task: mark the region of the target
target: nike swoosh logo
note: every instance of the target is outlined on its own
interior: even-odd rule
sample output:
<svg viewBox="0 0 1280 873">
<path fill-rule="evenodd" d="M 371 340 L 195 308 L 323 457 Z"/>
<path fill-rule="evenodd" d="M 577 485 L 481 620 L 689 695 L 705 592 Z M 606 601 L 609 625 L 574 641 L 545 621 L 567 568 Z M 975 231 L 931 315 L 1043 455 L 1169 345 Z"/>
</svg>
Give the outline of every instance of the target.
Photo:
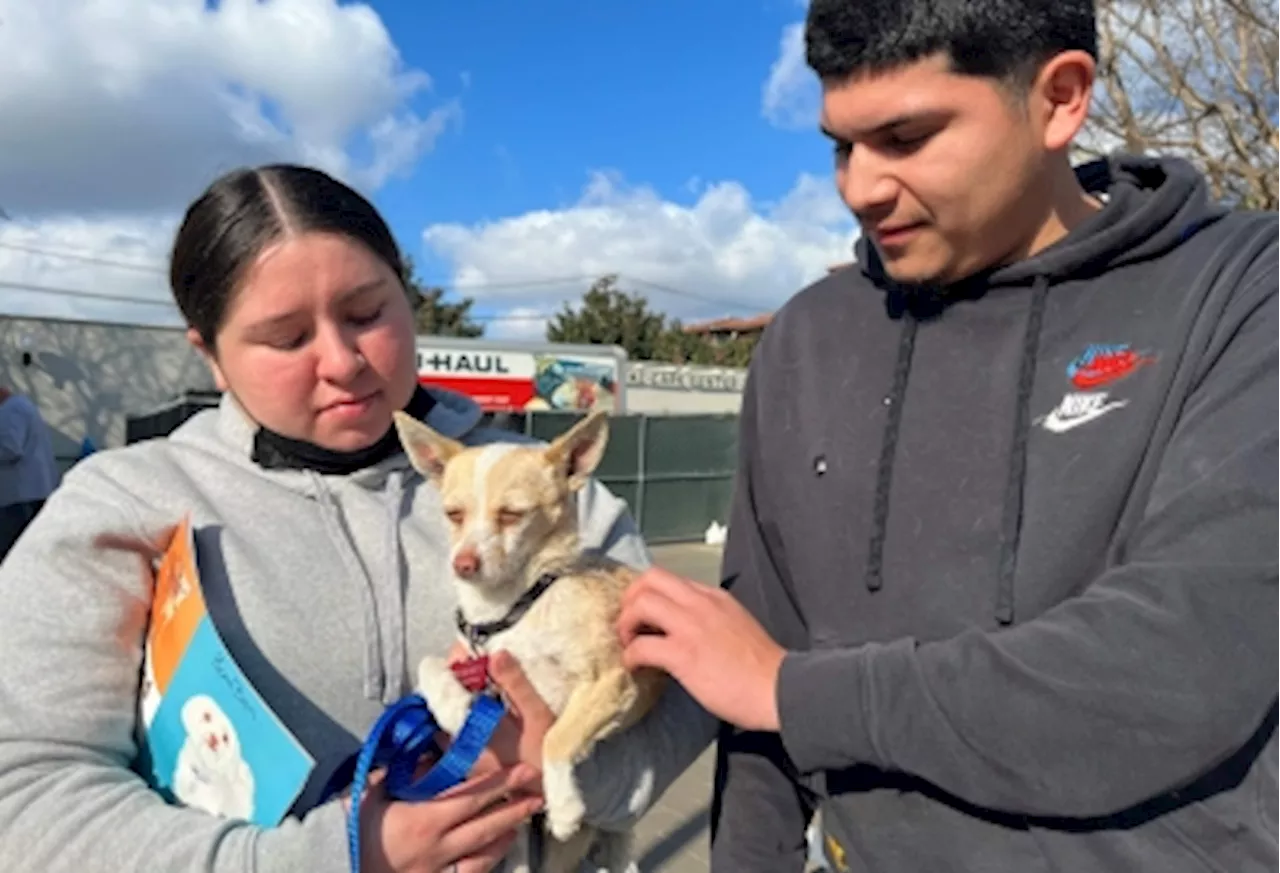
<svg viewBox="0 0 1280 873">
<path fill-rule="evenodd" d="M 1127 404 L 1128 400 L 1117 400 L 1078 414 L 1069 416 L 1062 414 L 1060 410 L 1055 409 L 1046 416 L 1043 422 L 1043 428 L 1055 433 L 1063 433 L 1094 420 L 1115 409 L 1123 407 Z"/>
</svg>

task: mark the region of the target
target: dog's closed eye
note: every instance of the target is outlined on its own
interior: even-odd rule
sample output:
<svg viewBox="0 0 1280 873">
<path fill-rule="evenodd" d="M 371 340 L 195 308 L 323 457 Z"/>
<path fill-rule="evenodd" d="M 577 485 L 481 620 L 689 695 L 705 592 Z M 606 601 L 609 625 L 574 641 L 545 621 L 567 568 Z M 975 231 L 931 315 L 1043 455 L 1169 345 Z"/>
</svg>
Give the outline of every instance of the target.
<svg viewBox="0 0 1280 873">
<path fill-rule="evenodd" d="M 462 525 L 465 520 L 465 511 L 460 508 L 448 508 L 445 512 L 446 516 L 451 523 L 456 526 Z"/>
<path fill-rule="evenodd" d="M 496 517 L 497 523 L 502 527 L 509 527 L 520 523 L 526 515 L 525 511 L 511 508 L 504 507 L 498 510 Z"/>
</svg>

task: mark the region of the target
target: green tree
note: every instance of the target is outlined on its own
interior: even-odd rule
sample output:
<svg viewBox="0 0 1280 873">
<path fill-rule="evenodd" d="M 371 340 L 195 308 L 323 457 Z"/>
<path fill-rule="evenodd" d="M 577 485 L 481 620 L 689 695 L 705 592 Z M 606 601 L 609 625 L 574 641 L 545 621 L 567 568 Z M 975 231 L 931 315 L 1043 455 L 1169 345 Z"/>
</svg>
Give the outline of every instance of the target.
<svg viewBox="0 0 1280 873">
<path fill-rule="evenodd" d="M 411 257 L 404 256 L 402 279 L 414 311 L 418 334 L 474 338 L 483 336 L 484 327 L 471 318 L 471 309 L 475 301 L 466 297 L 450 302 L 444 300 L 444 288 L 426 285 L 418 279 Z"/>
<path fill-rule="evenodd" d="M 659 339 L 654 359 L 665 362 L 679 364 L 701 364 L 709 360 L 713 352 L 711 345 L 704 336 L 685 332 L 682 323 L 678 320 L 672 320 Z"/>
<path fill-rule="evenodd" d="M 672 363 L 744 368 L 748 365 L 759 339 L 759 334 L 739 336 L 726 340 L 718 341 L 701 334 L 686 333 L 680 320 L 672 320 L 658 343 L 658 350 L 654 359 Z"/>
<path fill-rule="evenodd" d="M 631 360 L 656 361 L 679 364 L 695 364 L 732 367 L 747 367 L 758 340 L 758 335 L 742 336 L 720 341 L 711 339 L 704 335 L 687 333 L 681 322 L 651 308 L 646 297 L 620 290 L 617 275 L 607 275 L 595 281 L 576 307 L 566 305 L 547 326 L 547 341 L 565 343 L 618 345 L 624 349 Z"/>
<path fill-rule="evenodd" d="M 735 337 L 715 347 L 715 363 L 720 366 L 742 368 L 747 368 L 760 338 L 759 332 Z"/>
<path fill-rule="evenodd" d="M 650 309 L 646 297 L 620 290 L 617 275 L 606 275 L 593 283 L 576 308 L 566 305 L 548 324 L 546 335 L 549 342 L 618 345 L 634 360 L 652 360 L 657 352 L 659 342 L 667 328 L 665 315 Z"/>
</svg>

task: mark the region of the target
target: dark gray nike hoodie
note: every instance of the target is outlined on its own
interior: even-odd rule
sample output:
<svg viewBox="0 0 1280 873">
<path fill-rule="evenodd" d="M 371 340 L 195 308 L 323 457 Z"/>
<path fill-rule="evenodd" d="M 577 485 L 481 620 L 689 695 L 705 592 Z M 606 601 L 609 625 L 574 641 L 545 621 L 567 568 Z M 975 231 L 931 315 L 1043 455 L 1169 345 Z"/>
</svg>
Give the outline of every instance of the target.
<svg viewBox="0 0 1280 873">
<path fill-rule="evenodd" d="M 1081 182 L 1105 199 L 1105 208 L 1039 255 L 936 292 L 894 286 L 865 242 L 857 261 L 801 292 L 776 315 L 755 356 L 742 409 L 741 465 L 725 560 L 724 583 L 789 651 L 779 678 L 780 736 L 725 730 L 721 737 L 713 814 L 714 873 L 798 873 L 803 864 L 803 828 L 815 804 L 822 808 L 828 854 L 836 871 L 1153 871 L 1275 870 L 1277 853 L 1277 223 L 1276 214 L 1230 213 L 1211 204 L 1201 176 L 1183 161 L 1121 157 L 1079 168 Z"/>
</svg>

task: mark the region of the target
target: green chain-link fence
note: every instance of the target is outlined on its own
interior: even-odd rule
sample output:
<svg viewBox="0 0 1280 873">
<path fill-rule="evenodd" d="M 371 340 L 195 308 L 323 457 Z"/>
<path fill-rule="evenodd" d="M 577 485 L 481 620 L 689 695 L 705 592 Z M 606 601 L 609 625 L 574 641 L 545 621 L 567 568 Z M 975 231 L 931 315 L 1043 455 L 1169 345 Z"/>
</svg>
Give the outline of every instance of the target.
<svg viewBox="0 0 1280 873">
<path fill-rule="evenodd" d="M 628 503 L 647 541 L 653 543 L 701 540 L 711 522 L 727 523 L 736 461 L 737 417 L 732 414 L 667 416 L 623 415 L 611 417 L 609 443 L 596 477 Z M 525 418 L 524 432 L 540 440 L 551 440 L 580 420 L 578 415 L 562 413 L 532 413 Z"/>
</svg>

